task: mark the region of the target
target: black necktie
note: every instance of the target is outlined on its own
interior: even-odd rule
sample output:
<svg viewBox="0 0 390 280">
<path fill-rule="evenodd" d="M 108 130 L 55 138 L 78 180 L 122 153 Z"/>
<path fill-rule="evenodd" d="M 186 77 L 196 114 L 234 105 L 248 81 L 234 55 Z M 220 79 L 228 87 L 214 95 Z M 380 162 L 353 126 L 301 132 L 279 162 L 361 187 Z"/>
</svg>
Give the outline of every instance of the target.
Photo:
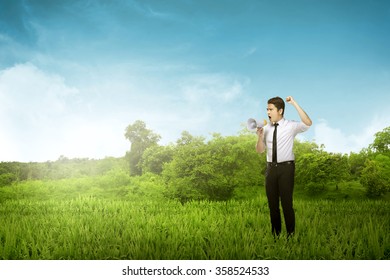
<svg viewBox="0 0 390 280">
<path fill-rule="evenodd" d="M 275 123 L 274 125 L 275 129 L 274 127 L 273 137 L 272 154 L 272 161 L 273 163 L 277 163 L 277 129 L 278 123 Z"/>
</svg>

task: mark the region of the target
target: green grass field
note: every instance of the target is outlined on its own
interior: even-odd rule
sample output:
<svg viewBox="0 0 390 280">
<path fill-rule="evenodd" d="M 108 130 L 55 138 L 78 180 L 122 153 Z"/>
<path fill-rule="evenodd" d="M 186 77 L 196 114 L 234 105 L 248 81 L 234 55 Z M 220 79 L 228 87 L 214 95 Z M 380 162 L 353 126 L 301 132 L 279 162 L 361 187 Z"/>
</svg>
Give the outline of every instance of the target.
<svg viewBox="0 0 390 280">
<path fill-rule="evenodd" d="M 142 259 L 169 260 L 174 259 L 223 259 L 301 259 L 305 260 L 320 259 L 390 259 L 390 217 L 389 202 L 385 200 L 331 200 L 295 198 L 296 220 L 296 233 L 292 239 L 288 240 L 283 235 L 276 241 L 270 233 L 269 212 L 265 196 L 260 192 L 250 199 L 233 200 L 226 202 L 191 202 L 183 205 L 176 201 L 165 199 L 157 182 L 143 181 L 112 176 L 108 177 L 71 179 L 55 181 L 30 181 L 7 187 L 0 188 L 0 259 L 54 259 L 91 260 Z"/>
</svg>

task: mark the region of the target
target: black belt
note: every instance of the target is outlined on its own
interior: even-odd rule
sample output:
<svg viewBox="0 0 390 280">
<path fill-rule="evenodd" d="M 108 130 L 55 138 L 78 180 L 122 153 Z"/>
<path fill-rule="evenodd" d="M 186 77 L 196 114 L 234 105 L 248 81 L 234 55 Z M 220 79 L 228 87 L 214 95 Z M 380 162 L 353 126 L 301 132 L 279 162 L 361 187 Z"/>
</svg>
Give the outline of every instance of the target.
<svg viewBox="0 0 390 280">
<path fill-rule="evenodd" d="M 279 165 L 285 165 L 294 164 L 294 161 L 285 161 L 283 162 L 274 163 L 272 162 L 267 162 L 267 165 L 273 167 L 277 167 Z"/>
</svg>

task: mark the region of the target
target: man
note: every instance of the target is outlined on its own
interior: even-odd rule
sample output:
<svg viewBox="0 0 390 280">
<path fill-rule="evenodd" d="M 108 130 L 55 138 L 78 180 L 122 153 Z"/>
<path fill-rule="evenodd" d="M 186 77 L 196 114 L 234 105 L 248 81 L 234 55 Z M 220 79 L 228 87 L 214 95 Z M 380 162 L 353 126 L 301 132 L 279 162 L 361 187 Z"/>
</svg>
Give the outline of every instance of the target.
<svg viewBox="0 0 390 280">
<path fill-rule="evenodd" d="M 300 116 L 301 122 L 287 120 L 284 118 L 285 106 L 283 99 L 279 97 L 275 97 L 268 100 L 267 113 L 270 121 L 268 125 L 263 128 L 257 128 L 258 140 L 256 146 L 256 151 L 261 154 L 267 149 L 266 191 L 270 213 L 273 236 L 279 236 L 281 229 L 281 219 L 279 205 L 279 200 L 281 201 L 286 227 L 288 237 L 294 233 L 295 227 L 295 215 L 293 207 L 293 195 L 295 166 L 293 150 L 294 139 L 297 134 L 306 131 L 312 125 L 312 121 L 305 112 L 291 96 L 286 98 L 286 102 L 294 106 Z"/>
</svg>

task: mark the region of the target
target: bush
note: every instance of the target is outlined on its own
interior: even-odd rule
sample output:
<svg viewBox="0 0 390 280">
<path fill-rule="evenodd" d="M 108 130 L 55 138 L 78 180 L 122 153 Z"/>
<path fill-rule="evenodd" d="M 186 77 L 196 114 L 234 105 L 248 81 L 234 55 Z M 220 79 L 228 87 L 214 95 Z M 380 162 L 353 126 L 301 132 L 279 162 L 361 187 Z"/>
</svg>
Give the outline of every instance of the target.
<svg viewBox="0 0 390 280">
<path fill-rule="evenodd" d="M 381 197 L 389 191 L 390 181 L 390 158 L 386 156 L 382 155 L 377 155 L 374 160 L 366 160 L 365 167 L 362 172 L 360 180 L 361 184 L 366 188 L 366 192 L 368 197 Z"/>
<path fill-rule="evenodd" d="M 319 194 L 325 191 L 326 189 L 324 183 L 320 182 L 309 182 L 305 185 L 304 189 L 308 194 L 313 195 Z"/>
<path fill-rule="evenodd" d="M 223 137 L 216 133 L 211 141 L 206 143 L 200 138 L 191 137 L 186 134 L 186 141 L 180 141 L 176 147 L 174 152 L 172 161 L 165 164 L 162 174 L 167 186 L 167 196 L 178 198 L 182 202 L 197 199 L 204 199 L 220 201 L 232 199 L 236 187 L 257 186 L 263 182 L 262 167 L 266 162 L 261 160 L 255 150 L 254 145 L 256 139 L 251 135 L 246 135 Z"/>
<path fill-rule="evenodd" d="M 13 182 L 17 181 L 17 176 L 11 173 L 0 174 L 0 187 L 11 185 Z"/>
</svg>

